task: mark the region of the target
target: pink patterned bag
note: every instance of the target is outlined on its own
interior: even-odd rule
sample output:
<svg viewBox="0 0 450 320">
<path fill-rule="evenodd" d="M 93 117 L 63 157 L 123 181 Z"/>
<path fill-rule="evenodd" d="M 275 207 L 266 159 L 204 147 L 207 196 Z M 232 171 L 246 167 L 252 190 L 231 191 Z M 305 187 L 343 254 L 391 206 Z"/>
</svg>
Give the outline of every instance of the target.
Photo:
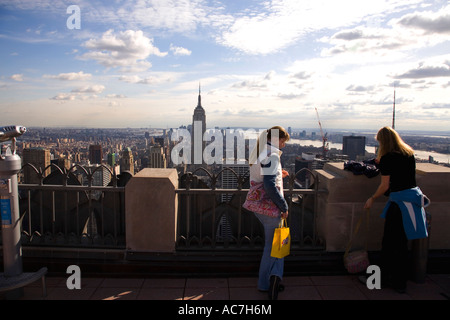
<svg viewBox="0 0 450 320">
<path fill-rule="evenodd" d="M 344 258 L 344 265 L 348 272 L 351 273 L 356 273 L 365 272 L 368 267 L 370 264 L 367 251 L 363 250 L 359 250 L 353 252 L 347 253 L 347 254 Z"/>
<path fill-rule="evenodd" d="M 347 246 L 344 256 L 344 265 L 349 273 L 357 273 L 364 272 L 370 264 L 367 249 L 367 235 L 369 231 L 369 220 L 370 214 L 369 209 L 366 209 L 366 220 L 367 224 L 365 248 L 364 250 L 359 250 L 350 252 L 352 245 L 353 236 L 350 240 Z M 353 235 L 354 237 L 358 233 L 364 217 L 364 213 L 358 221 Z"/>
<path fill-rule="evenodd" d="M 279 217 L 280 211 L 274 203 L 267 195 L 264 189 L 262 182 L 258 183 L 251 180 L 251 185 L 245 201 L 242 207 L 253 212 L 274 217 Z"/>
</svg>

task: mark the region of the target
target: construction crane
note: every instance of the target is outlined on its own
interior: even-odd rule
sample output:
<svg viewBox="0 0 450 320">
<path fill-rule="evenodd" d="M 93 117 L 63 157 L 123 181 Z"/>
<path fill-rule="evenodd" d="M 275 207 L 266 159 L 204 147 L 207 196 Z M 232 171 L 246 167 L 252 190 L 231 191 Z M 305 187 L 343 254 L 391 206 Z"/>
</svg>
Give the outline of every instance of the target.
<svg viewBox="0 0 450 320">
<path fill-rule="evenodd" d="M 315 109 L 317 116 L 318 121 L 320 130 L 323 143 L 323 147 L 322 154 L 324 159 L 326 158 L 328 149 L 329 149 L 329 145 L 327 141 L 327 133 L 324 134 L 323 131 L 322 126 L 320 120 L 319 114 L 317 109 L 315 106 Z"/>
</svg>

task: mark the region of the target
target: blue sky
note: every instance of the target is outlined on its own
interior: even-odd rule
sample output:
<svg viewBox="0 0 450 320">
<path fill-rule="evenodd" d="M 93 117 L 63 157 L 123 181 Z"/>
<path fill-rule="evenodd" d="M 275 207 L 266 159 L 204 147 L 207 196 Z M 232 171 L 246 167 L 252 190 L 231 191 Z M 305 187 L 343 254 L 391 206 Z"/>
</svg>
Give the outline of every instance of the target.
<svg viewBox="0 0 450 320">
<path fill-rule="evenodd" d="M 450 5 L 448 1 L 388 0 L 270 0 L 264 1 L 242 0 L 223 1 L 213 0 L 56 1 L 38 0 L 1 0 L 0 6 L 0 110 L 2 125 L 110 127 L 176 127 L 191 123 L 200 83 L 202 88 L 202 103 L 207 115 L 207 126 L 267 127 L 277 125 L 305 128 L 317 128 L 316 106 L 324 128 L 365 129 L 375 130 L 391 123 L 394 85 L 396 89 L 396 128 L 400 130 L 429 130 L 448 131 L 450 127 Z M 77 5 L 80 11 L 79 20 L 71 20 L 75 11 L 66 12 L 70 5 Z M 68 28 L 68 22 L 80 21 L 80 28 Z"/>
</svg>

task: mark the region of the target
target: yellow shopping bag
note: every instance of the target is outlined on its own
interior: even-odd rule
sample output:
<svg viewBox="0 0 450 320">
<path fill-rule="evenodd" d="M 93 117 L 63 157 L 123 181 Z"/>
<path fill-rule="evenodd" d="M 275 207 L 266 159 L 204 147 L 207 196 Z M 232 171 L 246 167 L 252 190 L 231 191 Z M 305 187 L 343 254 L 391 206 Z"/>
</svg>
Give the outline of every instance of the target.
<svg viewBox="0 0 450 320">
<path fill-rule="evenodd" d="M 290 253 L 291 238 L 290 237 L 290 230 L 287 226 L 286 219 L 282 219 L 278 228 L 275 229 L 273 240 L 271 252 L 271 256 L 277 258 L 283 258 L 289 255 Z"/>
</svg>

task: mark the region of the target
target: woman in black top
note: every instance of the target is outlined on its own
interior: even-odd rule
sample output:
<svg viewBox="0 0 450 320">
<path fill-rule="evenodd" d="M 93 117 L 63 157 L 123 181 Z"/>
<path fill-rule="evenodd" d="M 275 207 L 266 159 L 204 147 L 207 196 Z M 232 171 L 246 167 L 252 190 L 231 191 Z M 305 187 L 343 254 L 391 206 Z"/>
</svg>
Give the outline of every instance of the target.
<svg viewBox="0 0 450 320">
<path fill-rule="evenodd" d="M 396 131 L 389 127 L 383 127 L 378 132 L 376 138 L 379 143 L 377 161 L 379 165 L 381 173 L 381 182 L 374 195 L 366 201 L 364 208 L 369 209 L 373 204 L 373 200 L 383 195 L 389 195 L 390 192 L 396 192 L 416 187 L 415 170 L 415 161 L 414 152 L 412 148 L 404 142 Z M 407 265 L 408 253 L 407 238 L 404 230 L 401 211 L 396 203 L 391 202 L 386 215 L 382 244 L 381 257 L 381 271 L 382 275 L 381 279 L 384 284 L 388 283 L 399 292 L 404 292 L 406 287 L 406 282 L 408 274 Z"/>
</svg>

